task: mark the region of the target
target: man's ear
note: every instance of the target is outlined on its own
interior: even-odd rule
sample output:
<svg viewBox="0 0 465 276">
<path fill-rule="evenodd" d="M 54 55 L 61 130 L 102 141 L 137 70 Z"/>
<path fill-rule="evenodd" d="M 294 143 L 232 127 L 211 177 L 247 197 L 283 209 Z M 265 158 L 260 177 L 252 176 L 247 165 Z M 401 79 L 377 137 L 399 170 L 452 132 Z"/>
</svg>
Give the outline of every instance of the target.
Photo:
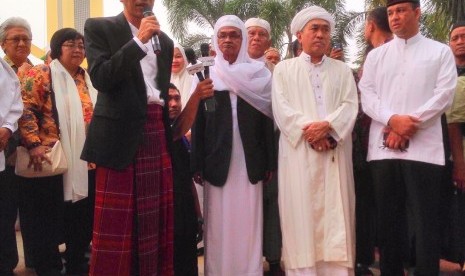
<svg viewBox="0 0 465 276">
<path fill-rule="evenodd" d="M 376 27 L 376 26 L 373 21 L 368 21 L 367 24 L 368 30 L 371 34 L 372 33 L 375 31 Z"/>
<path fill-rule="evenodd" d="M 301 38 L 302 40 L 302 35 L 301 31 L 298 31 L 296 34 L 297 40 L 298 38 L 299 43 L 302 43 Z"/>
</svg>

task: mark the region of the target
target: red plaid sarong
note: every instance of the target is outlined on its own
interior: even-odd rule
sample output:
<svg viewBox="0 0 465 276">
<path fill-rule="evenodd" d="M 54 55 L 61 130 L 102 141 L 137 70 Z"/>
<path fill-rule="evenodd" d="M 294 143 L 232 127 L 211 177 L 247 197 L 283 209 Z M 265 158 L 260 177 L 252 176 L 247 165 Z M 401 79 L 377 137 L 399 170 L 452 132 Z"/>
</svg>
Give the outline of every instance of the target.
<svg viewBox="0 0 465 276">
<path fill-rule="evenodd" d="M 96 177 L 96 197 L 90 275 L 101 276 L 128 275 L 154 275 L 169 276 L 173 274 L 173 186 L 171 160 L 167 150 L 166 140 L 162 118 L 162 108 L 158 105 L 149 105 L 143 143 L 139 148 L 136 157 L 135 164 L 123 170 L 114 170 L 97 166 Z M 138 260 L 138 264 L 133 263 Z"/>
</svg>

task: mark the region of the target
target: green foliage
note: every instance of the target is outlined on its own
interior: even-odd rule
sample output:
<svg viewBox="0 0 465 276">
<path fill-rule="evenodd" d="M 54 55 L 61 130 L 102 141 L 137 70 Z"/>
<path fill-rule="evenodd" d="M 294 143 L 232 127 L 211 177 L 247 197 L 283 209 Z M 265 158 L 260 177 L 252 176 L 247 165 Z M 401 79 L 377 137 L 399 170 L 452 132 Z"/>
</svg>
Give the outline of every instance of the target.
<svg viewBox="0 0 465 276">
<path fill-rule="evenodd" d="M 234 14 L 244 20 L 253 17 L 260 17 L 270 22 L 272 30 L 271 36 L 273 46 L 279 48 L 288 47 L 288 53 L 291 48 L 292 36 L 290 29 L 290 24 L 296 13 L 302 9 L 311 5 L 319 5 L 335 15 L 336 23 L 336 29 L 332 36 L 333 42 L 341 43 L 345 47 L 347 37 L 355 37 L 359 51 L 357 63 L 360 63 L 367 47 L 363 37 L 363 23 L 365 19 L 365 12 L 347 12 L 344 7 L 346 0 L 163 0 L 168 12 L 168 21 L 174 36 L 183 45 L 192 47 L 204 42 L 209 42 L 210 38 L 204 34 L 189 33 L 188 28 L 189 24 L 194 24 L 210 34 L 217 19 L 226 14 Z M 465 20 L 465 0 L 423 0 L 422 8 L 421 31 L 424 35 L 443 42 L 447 41 L 451 24 L 459 20 Z M 385 6 L 387 0 L 365 0 L 365 9 L 369 10 L 376 7 Z"/>
</svg>

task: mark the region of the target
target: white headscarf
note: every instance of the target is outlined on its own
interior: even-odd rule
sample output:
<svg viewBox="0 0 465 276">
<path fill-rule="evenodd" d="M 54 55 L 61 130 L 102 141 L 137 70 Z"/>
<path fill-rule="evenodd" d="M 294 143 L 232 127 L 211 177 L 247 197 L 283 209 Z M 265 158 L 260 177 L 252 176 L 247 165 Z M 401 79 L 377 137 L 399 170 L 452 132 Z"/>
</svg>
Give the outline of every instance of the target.
<svg viewBox="0 0 465 276">
<path fill-rule="evenodd" d="M 244 24 L 241 19 L 233 15 L 225 15 L 218 19 L 215 25 L 214 30 L 213 42 L 215 50 L 217 54 L 215 58 L 215 64 L 212 69 L 212 77 L 215 90 L 227 90 L 236 94 L 255 108 L 267 116 L 273 118 L 271 106 L 271 72 L 266 68 L 264 63 L 253 60 L 248 56 L 247 49 L 247 33 Z M 218 31 L 224 27 L 235 27 L 241 30 L 242 38 L 242 44 L 236 61 L 232 64 L 225 60 L 222 53 L 219 48 L 218 43 Z"/>
<path fill-rule="evenodd" d="M 184 65 L 180 72 L 171 74 L 171 83 L 172 83 L 177 87 L 179 91 L 181 96 L 181 100 L 183 108 L 185 107 L 190 97 L 190 92 L 192 85 L 193 80 L 193 76 L 188 73 L 186 69 L 186 68 L 189 63 L 185 54 L 184 48 L 180 45 L 175 43 L 174 48 L 180 49 L 179 50 L 183 57 L 184 61 Z"/>
<path fill-rule="evenodd" d="M 295 35 L 304 28 L 307 23 L 311 20 L 316 19 L 321 19 L 327 21 L 330 25 L 331 31 L 333 31 L 335 27 L 335 21 L 332 15 L 324 9 L 318 6 L 311 6 L 304 9 L 297 13 L 294 17 L 291 23 L 291 32 Z"/>
<path fill-rule="evenodd" d="M 260 27 L 264 29 L 269 33 L 267 34 L 271 34 L 271 28 L 269 22 L 263 19 L 257 18 L 249 18 L 245 23 L 245 28 L 247 29 L 250 27 Z"/>
</svg>

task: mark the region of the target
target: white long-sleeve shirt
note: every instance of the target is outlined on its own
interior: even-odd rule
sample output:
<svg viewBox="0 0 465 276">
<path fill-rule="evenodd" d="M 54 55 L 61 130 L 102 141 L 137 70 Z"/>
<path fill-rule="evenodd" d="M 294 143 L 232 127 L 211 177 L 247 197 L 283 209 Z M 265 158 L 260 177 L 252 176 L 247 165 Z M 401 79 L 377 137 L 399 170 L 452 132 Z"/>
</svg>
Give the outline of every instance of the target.
<svg viewBox="0 0 465 276">
<path fill-rule="evenodd" d="M 20 92 L 19 82 L 17 77 L 15 73 L 9 65 L 2 59 L 0 59 L 0 127 L 10 129 L 13 133 L 17 128 L 17 120 L 21 117 L 23 110 L 23 105 Z M 0 151 L 0 171 L 3 171 L 5 168 L 5 156 L 3 151 Z"/>
<path fill-rule="evenodd" d="M 407 40 L 396 37 L 391 41 L 371 51 L 365 60 L 363 75 L 359 85 L 361 92 L 361 101 L 364 112 L 373 119 L 370 130 L 368 154 L 367 160 L 400 159 L 418 161 L 440 165 L 445 164 L 444 149 L 440 117 L 447 109 L 451 105 L 457 81 L 457 77 L 454 58 L 449 46 L 424 37 L 420 33 Z M 416 116 L 421 121 L 419 130 L 410 140 L 410 145 L 406 152 L 383 148 L 383 131 L 392 115 L 396 114 Z"/>
</svg>

